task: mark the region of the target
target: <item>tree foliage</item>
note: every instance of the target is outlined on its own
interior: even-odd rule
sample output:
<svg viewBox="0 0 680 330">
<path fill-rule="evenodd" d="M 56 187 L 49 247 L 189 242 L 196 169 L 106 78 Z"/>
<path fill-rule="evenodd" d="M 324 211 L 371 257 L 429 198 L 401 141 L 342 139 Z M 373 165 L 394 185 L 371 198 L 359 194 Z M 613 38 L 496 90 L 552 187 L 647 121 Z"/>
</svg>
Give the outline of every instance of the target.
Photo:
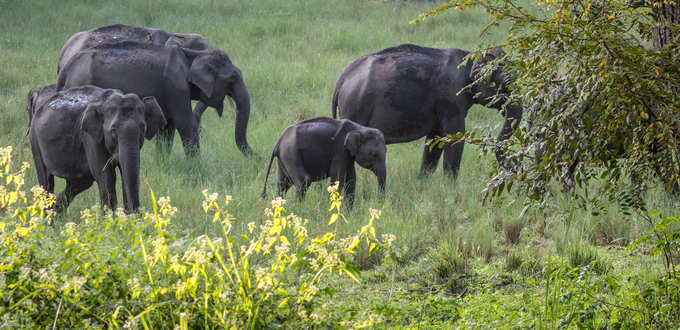
<svg viewBox="0 0 680 330">
<path fill-rule="evenodd" d="M 523 105 L 527 120 L 506 144 L 509 170 L 500 167 L 485 189 L 486 196 L 494 196 L 514 186 L 534 200 L 543 201 L 553 182 L 580 187 L 578 195 L 583 204 L 596 205 L 602 195 L 615 199 L 626 209 L 646 210 L 642 193 L 649 184 L 664 184 L 668 190 L 676 189 L 680 171 L 680 150 L 678 146 L 680 135 L 680 98 L 678 94 L 680 83 L 679 15 L 667 15 L 678 11 L 679 4 L 673 1 L 585 0 L 551 0 L 531 2 L 518 0 L 454 0 L 416 18 L 414 23 L 454 8 L 461 12 L 473 8 L 481 8 L 490 14 L 492 21 L 481 33 L 502 23 L 509 26 L 506 42 L 502 47 L 507 52 L 503 68 L 513 75 L 510 100 Z M 483 144 L 494 142 L 467 134 L 469 142 Z M 655 47 L 659 35 L 664 36 L 663 45 Z M 601 183 L 589 185 L 597 179 Z"/>
</svg>

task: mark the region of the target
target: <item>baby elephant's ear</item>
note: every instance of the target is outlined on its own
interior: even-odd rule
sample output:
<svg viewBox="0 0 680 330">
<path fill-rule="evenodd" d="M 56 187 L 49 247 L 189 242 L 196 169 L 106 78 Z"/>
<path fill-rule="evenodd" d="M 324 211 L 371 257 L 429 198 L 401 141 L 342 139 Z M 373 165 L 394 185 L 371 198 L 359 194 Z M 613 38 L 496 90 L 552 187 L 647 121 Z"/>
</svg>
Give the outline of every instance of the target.
<svg viewBox="0 0 680 330">
<path fill-rule="evenodd" d="M 145 106 L 145 115 L 146 127 L 145 138 L 149 140 L 154 137 L 157 132 L 167 124 L 166 120 L 163 114 L 162 110 L 156 100 L 154 96 L 148 96 L 143 99 Z"/>
<path fill-rule="evenodd" d="M 354 131 L 347 133 L 345 140 L 344 145 L 346 149 L 352 156 L 356 155 L 359 149 L 361 137 L 361 133 Z"/>
<path fill-rule="evenodd" d="M 89 135 L 96 141 L 101 141 L 103 138 L 103 124 L 102 117 L 100 113 L 100 109 L 103 103 L 99 102 L 92 102 L 88 104 L 88 105 L 83 115 L 80 126 L 81 130 Z"/>
</svg>

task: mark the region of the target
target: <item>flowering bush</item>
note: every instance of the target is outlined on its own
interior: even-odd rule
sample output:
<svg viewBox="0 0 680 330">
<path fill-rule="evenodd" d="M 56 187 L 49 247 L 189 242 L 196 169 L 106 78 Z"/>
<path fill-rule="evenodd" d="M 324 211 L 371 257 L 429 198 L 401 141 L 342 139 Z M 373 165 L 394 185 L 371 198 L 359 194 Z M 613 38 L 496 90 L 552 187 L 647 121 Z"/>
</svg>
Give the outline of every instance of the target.
<svg viewBox="0 0 680 330">
<path fill-rule="evenodd" d="M 249 222 L 246 233 L 238 235 L 231 231 L 236 220 L 227 209 L 232 197 L 204 191 L 203 209 L 210 220 L 221 225 L 222 232 L 219 236 L 176 237 L 166 229 L 177 210 L 166 196 L 156 199 L 152 191 L 153 213 L 127 217 L 122 211 L 105 212 L 96 207 L 84 210 L 79 223 L 67 222 L 60 231 L 50 225 L 53 215 L 49 208 L 55 200 L 41 189 L 34 188 L 30 199 L 22 189 L 26 164 L 17 172 L 11 172 L 11 148 L 0 149 L 0 182 L 9 185 L 0 187 L 0 325 L 21 328 L 54 327 L 197 328 L 259 328 L 284 324 L 288 327 L 325 324 L 323 307 L 316 298 L 325 293 L 330 293 L 336 279 L 346 277 L 359 282 L 358 274 L 351 262 L 351 255 L 364 245 L 372 252 L 388 248 L 394 239 L 392 235 L 377 236 L 373 224 L 380 212 L 372 209 L 369 223 L 352 236 L 340 237 L 333 230 L 317 236 L 309 236 L 305 220 L 285 210 L 285 200 L 278 198 L 265 211 L 266 219 L 261 223 Z M 339 218 L 346 219 L 340 212 L 342 200 L 336 185 L 329 188 L 331 196 L 331 224 Z M 370 315 L 366 318 L 352 322 L 352 315 L 345 318 L 348 326 L 373 326 L 381 317 Z"/>
</svg>

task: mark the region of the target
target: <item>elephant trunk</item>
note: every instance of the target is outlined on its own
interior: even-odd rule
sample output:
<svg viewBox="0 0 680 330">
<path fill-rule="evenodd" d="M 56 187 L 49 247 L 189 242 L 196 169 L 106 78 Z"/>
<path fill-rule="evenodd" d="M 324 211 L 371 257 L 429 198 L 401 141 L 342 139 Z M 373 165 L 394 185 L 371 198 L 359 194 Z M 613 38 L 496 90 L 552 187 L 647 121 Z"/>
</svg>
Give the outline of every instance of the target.
<svg viewBox="0 0 680 330">
<path fill-rule="evenodd" d="M 247 156 L 255 154 L 248 143 L 246 134 L 250 113 L 250 96 L 243 80 L 244 79 L 239 79 L 233 92 L 233 99 L 236 105 L 236 109 L 235 138 L 236 143 L 240 151 Z"/>
<path fill-rule="evenodd" d="M 118 157 L 122 180 L 124 202 L 125 212 L 129 214 L 137 211 L 139 207 L 139 180 L 140 154 L 139 135 L 128 134 L 126 137 L 119 137 L 118 144 Z"/>
<path fill-rule="evenodd" d="M 513 130 L 517 128 L 521 120 L 523 111 L 521 107 L 517 105 L 513 104 L 508 104 L 505 108 L 505 119 L 504 124 L 498 136 L 495 151 L 496 158 L 499 163 L 503 166 L 507 168 L 506 159 L 503 149 L 503 145 L 505 140 L 509 139 L 511 135 Z"/>
<path fill-rule="evenodd" d="M 378 165 L 373 168 L 372 171 L 377 177 L 378 181 L 378 189 L 381 196 L 384 196 L 385 192 L 386 180 L 386 167 L 384 162 L 380 165 Z"/>
</svg>

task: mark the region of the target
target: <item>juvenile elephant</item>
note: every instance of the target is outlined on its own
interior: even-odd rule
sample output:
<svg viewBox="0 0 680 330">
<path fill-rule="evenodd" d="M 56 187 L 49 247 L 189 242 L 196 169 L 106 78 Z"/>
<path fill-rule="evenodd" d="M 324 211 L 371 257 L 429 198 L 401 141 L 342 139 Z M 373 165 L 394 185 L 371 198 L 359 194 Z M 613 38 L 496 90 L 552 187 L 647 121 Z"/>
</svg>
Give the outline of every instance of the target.
<svg viewBox="0 0 680 330">
<path fill-rule="evenodd" d="M 362 125 L 376 128 L 383 132 L 388 144 L 412 141 L 425 136 L 429 139 L 459 132 L 465 133 L 465 117 L 472 104 L 479 104 L 501 110 L 506 102 L 507 89 L 505 84 L 506 78 L 498 68 L 489 78 L 476 84 L 470 89 L 464 88 L 475 81 L 481 64 L 503 56 L 501 49 L 491 49 L 480 63 L 475 64 L 471 62 L 459 67 L 468 51 L 457 49 L 442 49 L 428 48 L 410 44 L 404 44 L 364 56 L 350 63 L 344 70 L 336 82 L 332 97 L 332 117 L 348 118 Z M 444 157 L 443 169 L 445 174 L 457 175 L 463 151 L 463 143 L 454 143 L 442 149 L 425 146 L 420 172 L 422 176 L 435 170 L 442 153 Z M 508 103 L 505 107 L 505 122 L 498 138 L 499 142 L 508 138 L 521 120 L 522 108 Z M 505 163 L 501 148 L 497 147 L 496 156 L 500 164 Z"/>
<path fill-rule="evenodd" d="M 159 105 L 153 97 L 147 97 L 142 100 L 136 94 L 125 94 L 118 90 L 100 88 L 93 86 L 82 86 L 61 91 L 53 95 L 34 111 L 32 123 L 29 130 L 29 138 L 40 185 L 50 193 L 54 193 L 54 176 L 66 179 L 66 188 L 57 195 L 56 208 L 58 212 L 64 210 L 76 195 L 90 187 L 95 180 L 98 186 L 101 204 L 115 210 L 117 203 L 115 185 L 116 177 L 115 168 L 118 167 L 121 173 L 125 211 L 129 213 L 137 210 L 139 206 L 139 180 L 140 152 L 144 138 L 151 139 L 166 122 Z"/>
<path fill-rule="evenodd" d="M 50 99 L 56 92 L 56 84 L 31 89 L 28 94 L 27 103 L 27 110 L 29 118 L 28 123 L 28 127 L 26 133 L 28 135 L 30 128 L 34 112 L 42 106 L 46 100 Z"/>
<path fill-rule="evenodd" d="M 386 149 L 384 136 L 379 130 L 363 126 L 348 120 L 337 120 L 325 117 L 319 117 L 295 123 L 286 128 L 275 145 L 267 169 L 262 196 L 266 196 L 266 184 L 274 157 L 277 157 L 278 164 L 277 179 L 277 195 L 283 196 L 291 185 L 295 185 L 297 198 L 302 199 L 310 183 L 330 177 L 332 182 L 339 181 L 341 189 L 345 190 L 347 200 L 351 206 L 355 189 L 356 178 L 354 165 L 355 161 L 361 166 L 372 171 L 378 178 L 379 191 L 384 194 L 386 178 L 386 167 L 385 163 Z"/>
<path fill-rule="evenodd" d="M 119 89 L 127 93 L 135 93 L 141 97 L 154 96 L 160 105 L 169 124 L 160 131 L 158 142 L 161 148 L 171 148 L 175 128 L 179 132 L 187 155 L 195 155 L 199 148 L 198 123 L 191 109 L 191 99 L 197 99 L 221 112 L 225 96 L 229 96 L 235 101 L 237 110 L 235 133 L 236 143 L 241 151 L 246 154 L 251 154 L 252 150 L 247 142 L 246 133 L 250 110 L 250 98 L 240 70 L 232 64 L 226 53 L 218 49 L 210 48 L 199 50 L 180 47 L 168 47 L 132 41 L 124 41 L 113 43 L 103 43 L 80 51 L 72 56 L 68 62 L 60 71 L 57 86 L 58 90 L 77 86 L 88 85 Z"/>
</svg>

